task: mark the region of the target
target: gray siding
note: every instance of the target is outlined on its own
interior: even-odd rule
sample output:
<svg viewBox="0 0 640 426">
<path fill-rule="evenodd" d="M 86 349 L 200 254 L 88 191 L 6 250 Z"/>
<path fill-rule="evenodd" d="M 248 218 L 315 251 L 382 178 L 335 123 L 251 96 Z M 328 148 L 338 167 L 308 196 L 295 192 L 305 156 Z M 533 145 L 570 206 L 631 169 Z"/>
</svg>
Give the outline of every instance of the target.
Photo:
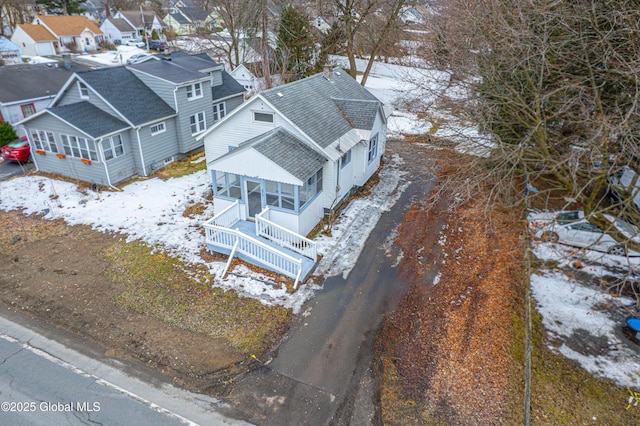
<svg viewBox="0 0 640 426">
<path fill-rule="evenodd" d="M 101 99 L 94 92 L 89 91 L 89 98 L 85 99 L 81 98 L 78 87 L 77 82 L 78 81 L 74 81 L 67 89 L 62 95 L 62 97 L 56 102 L 56 106 L 61 106 L 75 103 L 83 101 L 87 101 L 89 102 L 101 110 L 109 112 L 112 116 L 121 117 L 121 115 L 105 102 Z"/>
<path fill-rule="evenodd" d="M 137 169 L 135 163 L 135 158 L 133 154 L 134 146 L 129 136 L 129 132 L 124 132 L 119 135 L 122 137 L 124 150 L 124 155 L 106 161 L 107 171 L 112 185 L 124 181 L 137 174 Z M 100 155 L 101 161 L 104 157 L 101 151 Z"/>
<path fill-rule="evenodd" d="M 185 86 L 178 89 L 176 97 L 178 102 L 177 110 L 179 114 L 178 132 L 179 148 L 180 152 L 186 153 L 202 146 L 204 142 L 198 142 L 191 132 L 190 116 L 205 111 L 205 129 L 211 127 L 213 123 L 212 93 L 208 88 L 208 81 L 202 81 L 203 94 L 202 98 L 191 100 L 187 100 L 187 90 Z"/>
<path fill-rule="evenodd" d="M 222 71 L 216 71 L 212 73 L 211 72 L 212 79 L 211 84 L 212 88 L 214 86 L 218 86 L 223 84 L 222 75 Z"/>
<path fill-rule="evenodd" d="M 179 155 L 176 130 L 176 120 L 174 118 L 164 121 L 166 130 L 155 135 L 151 135 L 150 126 L 145 126 L 141 128 L 139 132 L 142 143 L 142 150 L 147 173 L 150 173 L 164 166 L 164 162 L 172 157 Z"/>
<path fill-rule="evenodd" d="M 176 102 L 174 98 L 174 94 L 175 84 L 164 81 L 157 78 L 141 72 L 132 68 L 127 68 L 137 77 L 148 87 L 166 102 L 166 103 L 176 109 Z"/>
<path fill-rule="evenodd" d="M 63 153 L 60 135 L 62 134 L 85 138 L 86 136 L 47 114 L 45 114 L 26 123 L 26 128 L 33 153 L 33 159 L 39 171 L 57 174 L 71 178 L 103 185 L 107 185 L 108 181 L 104 165 L 101 161 L 92 161 L 91 164 L 83 164 L 79 158 L 68 156 L 65 158 L 58 158 L 54 152 L 47 152 L 43 155 L 36 153 L 31 134 L 31 129 L 48 131 L 53 133 L 59 153 Z M 95 144 L 95 140 L 87 138 L 90 144 Z"/>
<path fill-rule="evenodd" d="M 244 97 L 241 93 L 241 95 L 225 100 L 226 113 L 228 114 L 239 106 L 244 102 Z"/>
</svg>

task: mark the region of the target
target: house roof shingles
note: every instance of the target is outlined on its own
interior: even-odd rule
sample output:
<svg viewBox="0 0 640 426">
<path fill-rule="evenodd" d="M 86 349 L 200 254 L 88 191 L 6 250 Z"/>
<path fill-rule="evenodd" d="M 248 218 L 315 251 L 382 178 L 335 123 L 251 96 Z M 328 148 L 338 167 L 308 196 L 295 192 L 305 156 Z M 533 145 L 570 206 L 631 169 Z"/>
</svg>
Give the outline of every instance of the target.
<svg viewBox="0 0 640 426">
<path fill-rule="evenodd" d="M 129 125 L 115 117 L 107 113 L 86 101 L 49 108 L 49 112 L 74 126 L 93 138 L 96 138 L 128 128 Z"/>
<path fill-rule="evenodd" d="M 25 64 L 0 67 L 0 80 L 2 83 L 2 90 L 0 90 L 0 102 L 5 103 L 36 99 L 47 96 L 54 97 L 72 75 L 76 71 L 89 69 L 89 67 L 81 64 L 73 63 L 73 68 L 69 70 L 60 65 L 56 67 L 49 64 Z"/>
<path fill-rule="evenodd" d="M 206 58 L 199 55 L 172 55 L 171 61 L 148 61 L 137 64 L 130 65 L 131 68 L 141 71 L 159 78 L 178 84 L 185 83 L 196 80 L 200 80 L 209 76 L 205 73 L 198 70 L 209 70 L 222 66 L 206 56 Z"/>
<path fill-rule="evenodd" d="M 55 41 L 58 39 L 42 25 L 21 24 L 16 25 L 21 28 L 29 37 L 35 41 Z"/>
<path fill-rule="evenodd" d="M 44 24 L 57 36 L 76 36 L 82 33 L 86 28 L 95 34 L 99 35 L 103 34 L 94 21 L 91 20 L 84 16 L 66 16 L 38 15 L 37 19 Z"/>
<path fill-rule="evenodd" d="M 109 17 L 110 18 L 106 18 L 115 28 L 121 32 L 133 32 L 137 30 L 131 26 L 126 20 L 122 19 Z"/>
<path fill-rule="evenodd" d="M 142 27 L 149 28 L 153 22 L 155 14 L 152 12 L 146 12 L 148 11 L 142 12 L 133 10 L 135 11 L 119 11 L 119 13 L 123 15 L 129 22 L 138 28 Z"/>
<path fill-rule="evenodd" d="M 364 101 L 347 99 L 335 99 L 336 104 L 344 114 L 349 121 L 355 128 L 362 129 L 369 129 L 373 127 L 376 116 L 376 113 L 380 107 L 379 101 L 372 101 L 368 100 Z"/>
<path fill-rule="evenodd" d="M 135 125 L 139 125 L 170 116 L 175 115 L 175 111 L 131 72 L 124 67 L 120 66 L 81 72 L 77 73 L 78 77 L 84 81 L 130 121 Z M 155 63 L 164 61 L 151 61 Z"/>
<path fill-rule="evenodd" d="M 262 96 L 324 149 L 348 132 L 357 124 L 362 124 L 375 118 L 374 110 L 369 108 L 355 108 L 354 101 L 367 101 L 376 104 L 378 108 L 383 105 L 379 100 L 344 71 L 340 69 L 334 69 L 331 78 L 327 79 L 322 73 L 262 92 Z M 345 113 L 348 109 L 347 120 L 336 100 L 350 100 L 341 104 L 346 107 Z M 371 113 L 371 117 L 358 116 Z"/>
<path fill-rule="evenodd" d="M 213 99 L 214 101 L 236 95 L 246 92 L 246 89 L 228 73 L 223 70 L 222 73 L 222 85 L 214 86 L 212 88 Z"/>
</svg>

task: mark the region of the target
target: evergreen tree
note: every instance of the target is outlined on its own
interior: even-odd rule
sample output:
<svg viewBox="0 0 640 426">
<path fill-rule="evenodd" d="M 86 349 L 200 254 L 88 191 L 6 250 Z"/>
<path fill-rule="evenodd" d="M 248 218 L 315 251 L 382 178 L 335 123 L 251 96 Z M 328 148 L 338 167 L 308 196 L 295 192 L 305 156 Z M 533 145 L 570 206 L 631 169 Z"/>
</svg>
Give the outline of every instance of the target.
<svg viewBox="0 0 640 426">
<path fill-rule="evenodd" d="M 316 50 L 316 38 L 312 30 L 309 17 L 302 11 L 291 6 L 287 6 L 283 11 L 281 18 L 278 36 L 276 55 L 278 59 L 282 71 L 290 73 L 293 80 L 302 78 L 314 72 L 314 58 Z"/>
<path fill-rule="evenodd" d="M 17 135 L 11 125 L 7 123 L 0 123 L 0 146 L 3 146 L 16 139 Z"/>
<path fill-rule="evenodd" d="M 83 5 L 87 0 L 36 0 L 36 4 L 44 5 L 47 10 L 47 12 L 56 15 L 64 15 L 77 14 L 81 13 L 84 9 Z"/>
</svg>

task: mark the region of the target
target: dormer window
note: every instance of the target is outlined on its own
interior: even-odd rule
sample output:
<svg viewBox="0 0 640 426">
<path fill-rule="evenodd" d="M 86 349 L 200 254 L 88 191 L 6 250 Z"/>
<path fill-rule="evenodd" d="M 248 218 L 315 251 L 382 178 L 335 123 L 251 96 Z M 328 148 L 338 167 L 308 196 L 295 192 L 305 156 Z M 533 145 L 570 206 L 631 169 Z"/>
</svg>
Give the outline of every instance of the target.
<svg viewBox="0 0 640 426">
<path fill-rule="evenodd" d="M 253 116 L 255 122 L 272 124 L 274 121 L 274 117 L 273 113 L 267 113 L 254 111 Z"/>
<path fill-rule="evenodd" d="M 201 83 L 194 83 L 194 84 L 187 86 L 187 100 L 191 100 L 203 97 L 202 87 Z"/>
<path fill-rule="evenodd" d="M 89 97 L 89 92 L 88 88 L 84 83 L 80 82 L 78 82 L 78 85 L 80 93 L 80 97 L 84 99 L 88 99 Z"/>
</svg>

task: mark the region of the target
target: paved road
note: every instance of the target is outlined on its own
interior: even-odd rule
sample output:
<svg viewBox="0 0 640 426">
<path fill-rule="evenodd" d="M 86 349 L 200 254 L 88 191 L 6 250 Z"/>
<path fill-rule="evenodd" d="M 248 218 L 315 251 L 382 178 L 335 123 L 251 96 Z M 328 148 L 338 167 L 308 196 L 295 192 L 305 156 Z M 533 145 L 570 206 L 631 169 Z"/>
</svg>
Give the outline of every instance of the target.
<svg viewBox="0 0 640 426">
<path fill-rule="evenodd" d="M 247 424 L 239 421 L 226 419 L 217 412 L 218 401 L 208 397 L 187 392 L 147 377 L 143 381 L 126 373 L 126 366 L 114 360 L 108 364 L 88 357 L 4 318 L 9 313 L 3 309 L 0 320 L 0 425 L 69 425 L 92 424 L 125 425 L 170 425 L 191 424 L 214 425 Z"/>
<path fill-rule="evenodd" d="M 390 212 L 384 213 L 368 240 L 357 263 L 346 280 L 339 276 L 329 278 L 295 321 L 271 362 L 262 360 L 265 364 L 241 379 L 227 398 L 236 409 L 227 413 L 260 425 L 276 425 L 371 424 L 375 411 L 375 387 L 370 371 L 375 335 L 384 313 L 392 309 L 404 294 L 408 286 L 397 274 L 395 254 L 389 252 L 390 243 L 407 210 L 417 198 L 424 199 L 433 185 L 427 177 L 414 173 L 410 176 L 413 181 Z"/>
<path fill-rule="evenodd" d="M 24 174 L 34 169 L 33 163 L 29 163 L 23 164 L 11 161 L 6 161 L 0 158 L 0 181 L 8 179 L 10 177 Z"/>
</svg>

